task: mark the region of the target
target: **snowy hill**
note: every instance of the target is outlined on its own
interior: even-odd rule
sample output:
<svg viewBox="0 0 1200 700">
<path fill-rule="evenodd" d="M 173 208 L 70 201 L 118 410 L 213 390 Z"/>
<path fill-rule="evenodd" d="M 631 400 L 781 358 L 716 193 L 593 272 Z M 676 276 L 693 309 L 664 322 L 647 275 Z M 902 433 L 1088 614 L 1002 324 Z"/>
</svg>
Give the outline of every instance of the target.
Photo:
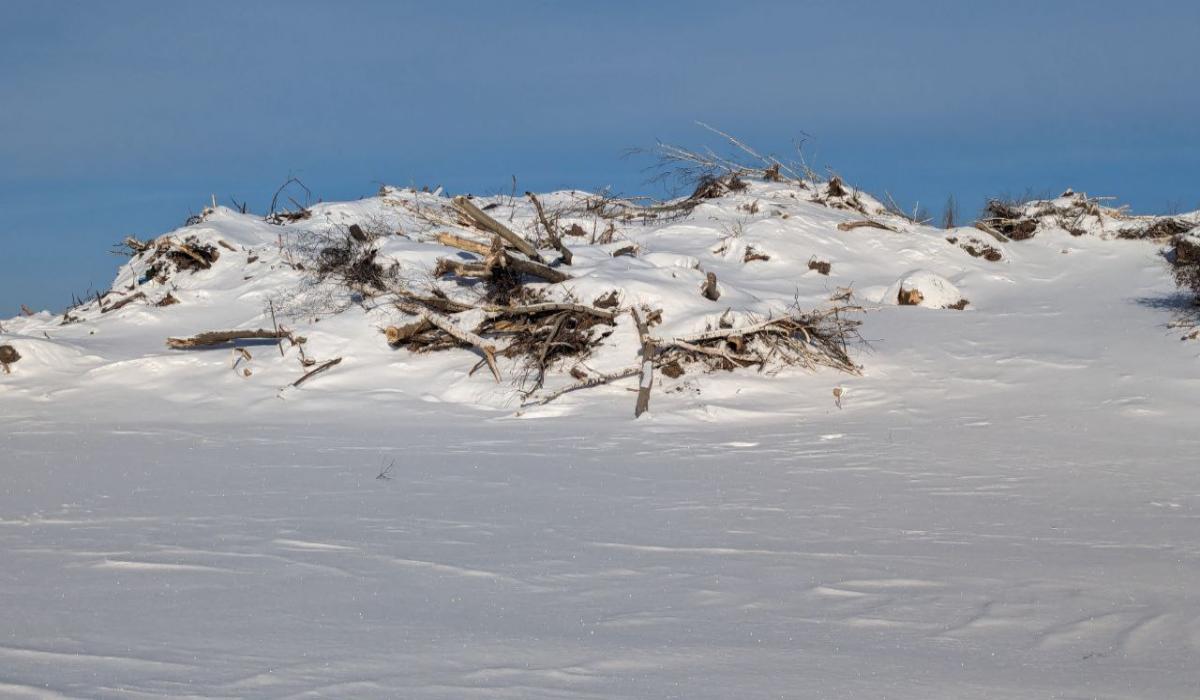
<svg viewBox="0 0 1200 700">
<path fill-rule="evenodd" d="M 67 311 L 2 320 L 0 338 L 21 356 L 0 379 L 0 555 L 0 694 L 15 697 L 755 697 L 898 698 L 1195 697 L 1200 636 L 1200 472 L 1195 468 L 1199 346 L 1169 326 L 1189 310 L 1161 256 L 1169 238 L 1200 224 L 1200 214 L 1137 218 L 1082 195 L 992 206 L 980 225 L 944 230 L 912 222 L 842 183 L 745 177 L 714 180 L 692 197 L 654 206 L 575 191 L 468 199 L 393 187 L 356 202 L 322 203 L 270 218 L 218 208 L 154 241 L 135 241 L 109 292 Z M 280 336 L 181 349 L 202 332 L 259 331 Z M 647 414 L 632 417 L 646 371 L 652 374 Z M 533 247 L 506 243 L 474 210 Z"/>
</svg>

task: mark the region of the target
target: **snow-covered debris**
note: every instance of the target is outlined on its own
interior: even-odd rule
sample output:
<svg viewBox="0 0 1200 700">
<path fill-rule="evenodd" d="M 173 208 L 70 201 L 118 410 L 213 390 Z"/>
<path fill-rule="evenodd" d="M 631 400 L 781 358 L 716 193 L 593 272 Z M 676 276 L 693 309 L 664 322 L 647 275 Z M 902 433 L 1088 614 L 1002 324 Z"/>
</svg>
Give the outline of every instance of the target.
<svg viewBox="0 0 1200 700">
<path fill-rule="evenodd" d="M 1173 217 L 1137 216 L 1129 214 L 1127 208 L 1106 206 L 1102 203 L 1114 198 L 1108 197 L 1090 197 L 1086 194 L 1068 190 L 1055 199 L 1019 201 L 995 199 L 989 201 L 978 223 L 982 229 L 998 233 L 1012 240 L 1026 240 L 1042 232 L 1061 231 L 1073 236 L 1092 235 L 1109 238 L 1165 240 L 1174 235 L 1188 231 L 1200 224 L 1200 213 Z"/>
<path fill-rule="evenodd" d="M 885 295 L 885 299 L 895 304 L 910 306 L 920 306 L 939 309 L 957 308 L 961 309 L 964 302 L 962 295 L 955 285 L 945 278 L 935 273 L 925 270 L 918 270 L 906 274 L 893 285 Z"/>
</svg>

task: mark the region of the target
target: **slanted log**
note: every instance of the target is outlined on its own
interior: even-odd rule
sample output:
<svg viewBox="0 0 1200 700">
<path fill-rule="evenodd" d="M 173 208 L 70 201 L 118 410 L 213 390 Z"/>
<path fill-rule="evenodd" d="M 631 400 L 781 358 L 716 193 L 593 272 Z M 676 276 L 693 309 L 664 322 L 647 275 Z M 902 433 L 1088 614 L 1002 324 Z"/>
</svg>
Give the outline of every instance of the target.
<svg viewBox="0 0 1200 700">
<path fill-rule="evenodd" d="M 544 263 L 545 261 L 534 247 L 527 241 L 481 210 L 465 197 L 457 196 L 452 200 L 452 204 L 457 211 L 480 227 L 499 236 L 516 249 L 538 263 Z"/>
</svg>

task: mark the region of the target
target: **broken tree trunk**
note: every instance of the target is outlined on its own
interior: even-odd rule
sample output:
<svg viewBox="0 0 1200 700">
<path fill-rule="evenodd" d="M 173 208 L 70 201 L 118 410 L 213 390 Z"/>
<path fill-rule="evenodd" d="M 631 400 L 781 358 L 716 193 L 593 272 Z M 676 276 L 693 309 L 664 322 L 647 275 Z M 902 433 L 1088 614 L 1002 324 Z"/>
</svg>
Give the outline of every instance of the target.
<svg viewBox="0 0 1200 700">
<path fill-rule="evenodd" d="M 189 338 L 168 338 L 166 342 L 168 347 L 175 349 L 185 349 L 216 346 L 240 340 L 255 340 L 259 339 L 276 340 L 283 338 L 291 339 L 291 334 L 283 330 L 273 330 L 257 329 L 251 330 L 215 331 L 205 332 Z"/>
<path fill-rule="evenodd" d="M 523 406 L 538 406 L 547 404 L 564 395 L 575 391 L 603 385 L 622 379 L 639 375 L 642 371 L 642 367 L 632 367 L 609 374 L 589 378 L 556 390 L 539 398 L 535 401 L 527 402 Z"/>
<path fill-rule="evenodd" d="M 649 399 L 653 384 L 653 374 L 655 350 L 655 343 L 649 332 L 647 325 L 638 313 L 636 308 L 632 308 L 631 313 L 635 322 L 641 342 L 642 365 L 641 365 L 639 389 L 635 409 L 635 418 L 639 417 L 649 408 Z"/>
<path fill-rule="evenodd" d="M 527 241 L 481 210 L 465 197 L 457 196 L 452 200 L 452 204 L 457 211 L 478 226 L 499 236 L 519 251 L 540 264 L 545 262 L 536 249 Z"/>
<path fill-rule="evenodd" d="M 716 274 L 709 271 L 706 275 L 706 280 L 701 290 L 704 297 L 712 301 L 717 301 L 720 296 L 720 291 L 718 286 Z"/>
</svg>

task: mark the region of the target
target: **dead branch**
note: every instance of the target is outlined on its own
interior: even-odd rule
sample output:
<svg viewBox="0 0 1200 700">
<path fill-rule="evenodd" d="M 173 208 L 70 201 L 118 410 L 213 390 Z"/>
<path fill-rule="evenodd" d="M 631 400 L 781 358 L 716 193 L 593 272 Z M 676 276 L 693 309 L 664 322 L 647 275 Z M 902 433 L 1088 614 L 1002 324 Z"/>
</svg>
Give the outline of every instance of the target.
<svg viewBox="0 0 1200 700">
<path fill-rule="evenodd" d="M 538 406 L 547 404 L 568 393 L 603 385 L 616 381 L 641 374 L 644 370 L 640 365 L 612 373 L 595 376 L 561 388 L 544 395 L 536 400 L 523 404 L 523 406 Z"/>
<path fill-rule="evenodd" d="M 885 230 L 895 232 L 896 229 L 877 221 L 869 219 L 845 221 L 838 224 L 837 228 L 842 231 L 849 231 L 858 228 L 867 227 Z"/>
<path fill-rule="evenodd" d="M 442 245 L 462 250 L 483 256 L 487 256 L 492 252 L 489 244 L 465 238 L 446 232 L 442 232 L 437 235 L 437 242 Z"/>
<path fill-rule="evenodd" d="M 294 388 L 297 387 L 311 378 L 341 363 L 343 358 L 339 357 L 320 364 L 302 376 L 289 386 Z"/>
</svg>

